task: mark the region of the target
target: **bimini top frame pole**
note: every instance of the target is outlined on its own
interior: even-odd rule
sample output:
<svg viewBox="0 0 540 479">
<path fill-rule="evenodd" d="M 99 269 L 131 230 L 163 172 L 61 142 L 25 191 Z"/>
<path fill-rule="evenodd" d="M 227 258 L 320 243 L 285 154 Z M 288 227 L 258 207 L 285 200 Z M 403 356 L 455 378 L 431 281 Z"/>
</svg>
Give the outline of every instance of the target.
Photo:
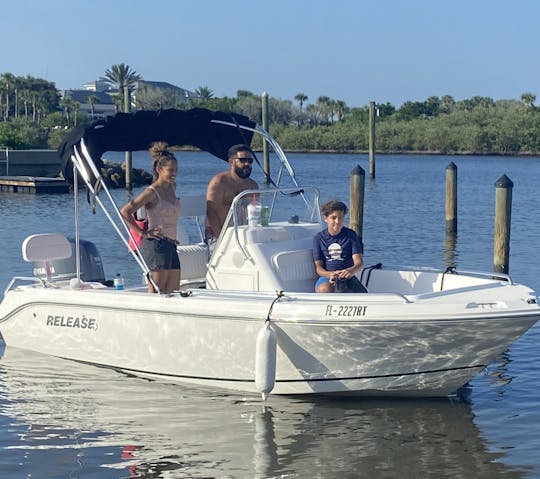
<svg viewBox="0 0 540 479">
<path fill-rule="evenodd" d="M 132 236 L 120 213 L 119 209 L 114 200 L 109 190 L 103 181 L 103 179 L 87 149 L 83 139 L 81 139 L 80 144 L 74 148 L 74 154 L 71 158 L 75 167 L 80 174 L 92 195 L 94 201 L 97 202 L 103 212 L 149 281 L 157 292 L 161 292 L 153 280 L 148 267 L 138 249 L 130 250 L 128 239 Z M 116 215 L 116 219 L 111 215 L 99 196 L 100 189 L 104 191 L 114 212 Z M 90 179 L 95 177 L 95 183 Z"/>
<path fill-rule="evenodd" d="M 246 130 L 251 132 L 260 134 L 272 147 L 279 159 L 281 164 L 288 172 L 294 185 L 298 187 L 298 183 L 296 180 L 295 173 L 286 156 L 284 152 L 280 146 L 270 134 L 265 130 L 258 125 L 252 128 L 246 125 L 234 124 L 236 123 L 220 120 L 211 120 L 212 123 L 222 124 L 225 125 Z M 275 186 L 279 187 L 279 183 Z"/>
<path fill-rule="evenodd" d="M 272 136 L 264 129 L 258 125 L 252 127 L 223 120 L 212 119 L 211 122 L 249 131 L 261 135 L 266 142 L 270 145 L 280 161 L 280 169 L 277 176 L 277 182 L 273 184 L 278 189 L 280 186 L 282 175 L 284 168 L 288 173 L 292 182 L 295 186 L 299 188 L 299 185 L 296 179 L 295 173 L 282 148 Z M 313 206 L 305 195 L 301 192 L 300 194 L 308 208 L 312 208 Z"/>
</svg>

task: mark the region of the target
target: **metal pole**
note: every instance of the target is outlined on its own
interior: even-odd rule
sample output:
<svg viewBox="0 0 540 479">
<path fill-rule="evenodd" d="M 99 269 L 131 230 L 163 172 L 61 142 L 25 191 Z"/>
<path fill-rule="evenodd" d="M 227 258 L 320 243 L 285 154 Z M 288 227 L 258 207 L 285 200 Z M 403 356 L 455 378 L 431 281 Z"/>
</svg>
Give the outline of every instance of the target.
<svg viewBox="0 0 540 479">
<path fill-rule="evenodd" d="M 263 92 L 261 96 L 262 116 L 262 128 L 266 131 L 268 131 L 269 125 L 268 126 L 269 120 L 268 97 L 267 92 Z M 270 185 L 270 170 L 269 153 L 268 146 L 267 142 L 263 140 L 263 168 L 265 173 L 266 185 Z"/>
<path fill-rule="evenodd" d="M 369 107 L 369 157 L 370 177 L 375 179 L 375 152 L 376 148 L 375 143 L 376 143 L 375 136 L 375 102 L 370 100 Z"/>
<path fill-rule="evenodd" d="M 80 252 L 80 243 L 79 220 L 78 193 L 78 171 L 74 163 L 73 168 L 73 181 L 74 195 L 75 235 L 75 252 L 76 264 L 77 282 L 80 283 L 81 279 Z"/>
</svg>

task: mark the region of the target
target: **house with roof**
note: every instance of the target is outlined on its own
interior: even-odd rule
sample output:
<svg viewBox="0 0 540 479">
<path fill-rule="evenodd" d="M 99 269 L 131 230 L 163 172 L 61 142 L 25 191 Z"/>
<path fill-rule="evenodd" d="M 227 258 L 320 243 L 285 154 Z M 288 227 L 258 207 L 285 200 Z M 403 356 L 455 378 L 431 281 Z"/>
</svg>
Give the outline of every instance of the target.
<svg viewBox="0 0 540 479">
<path fill-rule="evenodd" d="M 133 94 L 133 106 L 138 109 L 157 109 L 172 108 L 180 106 L 188 102 L 190 100 L 198 96 L 193 92 L 166 82 L 141 80 L 135 83 Z"/>
<path fill-rule="evenodd" d="M 115 105 L 114 98 L 111 91 L 79 90 L 65 90 L 60 92 L 62 99 L 69 98 L 79 104 L 78 111 L 86 114 L 93 120 L 102 118 L 116 113 L 117 109 Z"/>
<path fill-rule="evenodd" d="M 171 84 L 166 82 L 141 80 L 135 83 L 132 93 L 132 110 L 139 109 L 146 109 L 153 110 L 157 109 L 174 108 L 181 106 L 197 96 L 194 92 Z M 111 89 L 109 84 L 102 80 L 84 83 L 84 89 L 65 90 L 60 92 L 62 99 L 69 98 L 79 104 L 79 112 L 83 112 L 93 119 L 99 119 L 109 115 L 112 115 L 118 111 L 118 104 L 123 105 L 123 100 L 118 97 L 118 90 Z"/>
</svg>

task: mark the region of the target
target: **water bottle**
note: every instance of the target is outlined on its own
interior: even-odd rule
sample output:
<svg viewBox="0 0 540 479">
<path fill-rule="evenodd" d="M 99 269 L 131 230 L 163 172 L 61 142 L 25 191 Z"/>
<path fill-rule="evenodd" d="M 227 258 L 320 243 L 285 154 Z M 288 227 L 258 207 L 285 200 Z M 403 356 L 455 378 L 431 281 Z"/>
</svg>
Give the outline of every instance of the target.
<svg viewBox="0 0 540 479">
<path fill-rule="evenodd" d="M 117 273 L 115 277 L 113 282 L 115 291 L 116 290 L 124 290 L 124 280 L 120 273 Z"/>
<path fill-rule="evenodd" d="M 253 195 L 252 202 L 248 204 L 247 208 L 248 224 L 250 226 L 256 226 L 259 224 L 261 213 L 261 204 L 257 200 L 255 195 Z"/>
</svg>

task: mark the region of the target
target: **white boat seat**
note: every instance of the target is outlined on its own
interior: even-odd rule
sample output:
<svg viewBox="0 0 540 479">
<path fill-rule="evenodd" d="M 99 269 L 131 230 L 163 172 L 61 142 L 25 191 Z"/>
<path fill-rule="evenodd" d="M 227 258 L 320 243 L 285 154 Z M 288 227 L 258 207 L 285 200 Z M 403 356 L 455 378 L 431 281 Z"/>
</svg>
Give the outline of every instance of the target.
<svg viewBox="0 0 540 479">
<path fill-rule="evenodd" d="M 50 262 L 54 260 L 65 259 L 72 257 L 72 248 L 70 243 L 65 236 L 53 233 L 47 233 L 43 234 L 37 234 L 29 236 L 22 242 L 22 255 L 24 260 L 28 262 L 44 262 L 45 270 L 47 281 L 50 281 L 52 275 Z"/>
<path fill-rule="evenodd" d="M 280 286 L 285 290 L 303 292 L 310 292 L 314 291 L 314 285 L 317 277 L 316 273 L 311 249 L 302 249 L 282 252 L 272 255 L 272 263 L 277 273 L 280 282 Z"/>
<path fill-rule="evenodd" d="M 208 246 L 203 243 L 198 244 L 183 245 L 177 246 L 177 250 L 181 267 L 181 283 L 197 280 L 204 281 L 206 276 L 209 257 Z"/>
<path fill-rule="evenodd" d="M 23 259 L 28 262 L 41 261 L 50 261 L 60 259 L 66 259 L 72 257 L 72 250 L 71 245 L 65 236 L 59 234 L 49 233 L 44 234 L 37 234 L 29 236 L 23 241 L 22 250 Z"/>
</svg>

